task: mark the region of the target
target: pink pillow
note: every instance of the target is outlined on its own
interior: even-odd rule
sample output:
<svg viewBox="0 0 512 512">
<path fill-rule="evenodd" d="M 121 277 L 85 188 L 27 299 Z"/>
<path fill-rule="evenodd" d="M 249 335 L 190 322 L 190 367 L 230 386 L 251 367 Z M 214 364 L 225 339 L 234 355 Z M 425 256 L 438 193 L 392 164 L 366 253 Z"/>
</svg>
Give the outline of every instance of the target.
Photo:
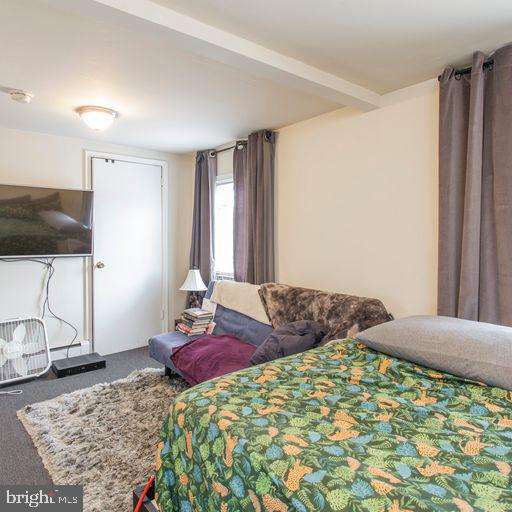
<svg viewBox="0 0 512 512">
<path fill-rule="evenodd" d="M 239 339 L 235 336 L 227 334 L 220 335 L 209 335 L 194 339 L 176 350 L 170 357 L 176 368 L 191 385 L 195 385 L 210 379 L 248 367 L 251 358 L 255 351 L 256 347 Z"/>
</svg>

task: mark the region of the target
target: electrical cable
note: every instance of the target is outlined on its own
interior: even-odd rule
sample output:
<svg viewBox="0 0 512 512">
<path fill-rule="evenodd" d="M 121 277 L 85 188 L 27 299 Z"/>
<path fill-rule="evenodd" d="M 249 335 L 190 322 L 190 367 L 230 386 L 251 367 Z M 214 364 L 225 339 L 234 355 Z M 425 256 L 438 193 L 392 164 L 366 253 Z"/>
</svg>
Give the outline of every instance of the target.
<svg viewBox="0 0 512 512">
<path fill-rule="evenodd" d="M 45 291 L 45 299 L 42 308 L 41 318 L 44 319 L 46 315 L 46 310 L 48 310 L 49 315 L 59 321 L 70 327 L 74 331 L 74 335 L 66 349 L 66 358 L 69 358 L 69 350 L 78 337 L 78 330 L 73 324 L 55 314 L 50 305 L 50 286 L 51 280 L 55 272 L 54 261 L 55 261 L 55 257 L 44 260 L 33 258 L 18 258 L 10 259 L 0 258 L 0 261 L 8 263 L 15 262 L 28 261 L 41 264 L 46 267 L 48 274 L 44 287 Z"/>
<path fill-rule="evenodd" d="M 73 329 L 74 335 L 71 341 L 68 345 L 66 351 L 66 358 L 69 358 L 69 351 L 71 347 L 76 340 L 78 336 L 78 331 L 75 326 L 66 320 L 59 316 L 55 314 L 53 310 L 51 309 L 49 297 L 50 295 L 50 287 L 51 279 L 55 271 L 54 265 L 55 258 L 51 258 L 49 261 L 50 274 L 49 274 L 46 285 L 46 294 L 45 301 L 43 304 L 43 318 L 47 308 L 50 314 L 56 319 L 67 325 Z"/>
</svg>

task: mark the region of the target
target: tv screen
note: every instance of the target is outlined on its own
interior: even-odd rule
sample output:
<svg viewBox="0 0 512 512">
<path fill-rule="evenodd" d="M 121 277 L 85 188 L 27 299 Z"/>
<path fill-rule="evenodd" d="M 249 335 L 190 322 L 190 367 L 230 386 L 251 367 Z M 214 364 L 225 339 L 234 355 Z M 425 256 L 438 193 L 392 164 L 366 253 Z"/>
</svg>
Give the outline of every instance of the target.
<svg viewBox="0 0 512 512">
<path fill-rule="evenodd" d="M 0 257 L 8 258 L 20 257 L 83 256 L 92 255 L 93 237 L 93 192 L 80 190 L 43 188 L 6 185 L 0 185 Z"/>
</svg>

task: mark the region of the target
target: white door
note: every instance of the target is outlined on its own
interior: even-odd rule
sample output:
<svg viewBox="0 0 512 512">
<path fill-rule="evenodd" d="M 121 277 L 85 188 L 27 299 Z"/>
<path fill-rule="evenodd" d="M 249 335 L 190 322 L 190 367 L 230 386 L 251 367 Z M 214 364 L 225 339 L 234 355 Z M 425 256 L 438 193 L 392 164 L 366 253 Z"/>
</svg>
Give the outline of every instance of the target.
<svg viewBox="0 0 512 512">
<path fill-rule="evenodd" d="M 94 259 L 93 264 L 94 350 L 102 355 L 126 350 L 147 345 L 148 338 L 162 331 L 164 317 L 163 284 L 162 166 L 99 158 L 92 158 L 92 173 L 94 193 Z"/>
</svg>

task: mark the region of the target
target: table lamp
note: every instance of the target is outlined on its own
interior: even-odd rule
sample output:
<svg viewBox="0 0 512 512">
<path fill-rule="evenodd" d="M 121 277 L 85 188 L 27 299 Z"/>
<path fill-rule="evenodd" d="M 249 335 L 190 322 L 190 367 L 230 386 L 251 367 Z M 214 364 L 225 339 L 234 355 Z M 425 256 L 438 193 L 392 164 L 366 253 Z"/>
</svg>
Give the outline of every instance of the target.
<svg viewBox="0 0 512 512">
<path fill-rule="evenodd" d="M 199 269 L 190 269 L 185 280 L 180 288 L 181 291 L 186 291 L 191 292 L 188 299 L 189 307 L 200 307 L 200 303 L 201 299 L 196 292 L 205 291 L 207 290 L 207 286 L 204 283 L 201 277 Z"/>
</svg>

